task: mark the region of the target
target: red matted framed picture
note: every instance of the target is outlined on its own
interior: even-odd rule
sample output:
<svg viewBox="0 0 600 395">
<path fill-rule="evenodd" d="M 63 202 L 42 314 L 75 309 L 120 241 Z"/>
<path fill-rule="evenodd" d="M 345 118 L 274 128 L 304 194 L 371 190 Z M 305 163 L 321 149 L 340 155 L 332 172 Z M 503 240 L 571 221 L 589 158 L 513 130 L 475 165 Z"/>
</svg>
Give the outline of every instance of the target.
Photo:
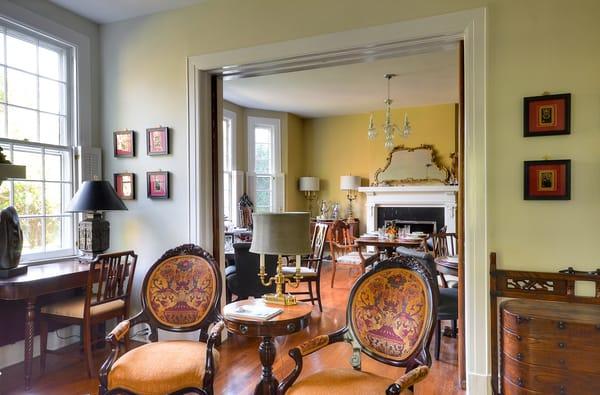
<svg viewBox="0 0 600 395">
<path fill-rule="evenodd" d="M 147 129 L 147 134 L 146 138 L 147 144 L 147 154 L 152 156 L 155 155 L 165 155 L 169 154 L 169 129 L 166 127 L 159 127 L 157 128 L 153 128 Z"/>
<path fill-rule="evenodd" d="M 147 197 L 153 199 L 168 199 L 170 195 L 170 191 L 169 180 L 170 176 L 168 171 L 157 171 L 155 172 L 147 172 Z"/>
<path fill-rule="evenodd" d="M 524 200 L 570 200 L 571 196 L 571 160 L 543 160 L 541 161 L 524 161 Z"/>
<path fill-rule="evenodd" d="M 114 157 L 135 157 L 135 136 L 134 131 L 130 130 L 125 130 L 123 131 L 117 131 L 113 133 Z"/>
<path fill-rule="evenodd" d="M 571 116 L 570 111 L 571 97 L 570 92 L 566 94 L 547 95 L 532 97 L 528 97 L 524 98 L 524 137 L 529 137 L 570 134 L 570 120 Z"/>
<path fill-rule="evenodd" d="M 135 200 L 135 173 L 115 173 L 114 176 L 114 182 L 115 190 L 118 196 L 123 200 Z"/>
</svg>

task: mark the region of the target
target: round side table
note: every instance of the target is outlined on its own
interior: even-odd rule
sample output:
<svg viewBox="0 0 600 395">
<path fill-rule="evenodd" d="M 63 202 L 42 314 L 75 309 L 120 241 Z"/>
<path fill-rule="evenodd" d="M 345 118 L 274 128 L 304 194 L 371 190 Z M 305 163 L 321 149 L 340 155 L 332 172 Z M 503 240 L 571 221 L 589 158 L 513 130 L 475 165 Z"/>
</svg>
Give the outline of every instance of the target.
<svg viewBox="0 0 600 395">
<path fill-rule="evenodd" d="M 280 308 L 284 311 L 276 316 L 268 320 L 255 320 L 247 318 L 242 318 L 234 317 L 228 314 L 234 311 L 240 306 L 266 303 L 261 299 L 237 301 L 225 306 L 223 316 L 226 327 L 229 331 L 241 335 L 251 337 L 261 337 L 261 342 L 258 349 L 262 366 L 262 371 L 261 380 L 257 385 L 254 393 L 257 395 L 269 395 L 276 394 L 279 381 L 272 375 L 272 368 L 276 355 L 276 349 L 273 338 L 277 336 L 285 336 L 300 331 L 308 326 L 313 306 L 309 303 L 299 302 L 295 305 L 286 306 L 274 304 L 266 304 L 271 307 Z"/>
</svg>

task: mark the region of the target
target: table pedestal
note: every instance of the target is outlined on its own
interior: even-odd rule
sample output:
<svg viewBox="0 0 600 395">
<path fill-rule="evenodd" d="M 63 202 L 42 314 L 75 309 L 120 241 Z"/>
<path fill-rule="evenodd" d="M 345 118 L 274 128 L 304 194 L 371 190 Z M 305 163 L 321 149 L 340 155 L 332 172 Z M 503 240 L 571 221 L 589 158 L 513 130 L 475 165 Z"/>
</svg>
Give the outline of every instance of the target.
<svg viewBox="0 0 600 395">
<path fill-rule="evenodd" d="M 276 348 L 272 336 L 264 336 L 259 346 L 259 353 L 262 369 L 261 381 L 257 385 L 255 389 L 255 395 L 268 395 L 277 393 L 278 381 L 272 374 L 272 366 L 275 360 L 276 354 Z"/>
</svg>

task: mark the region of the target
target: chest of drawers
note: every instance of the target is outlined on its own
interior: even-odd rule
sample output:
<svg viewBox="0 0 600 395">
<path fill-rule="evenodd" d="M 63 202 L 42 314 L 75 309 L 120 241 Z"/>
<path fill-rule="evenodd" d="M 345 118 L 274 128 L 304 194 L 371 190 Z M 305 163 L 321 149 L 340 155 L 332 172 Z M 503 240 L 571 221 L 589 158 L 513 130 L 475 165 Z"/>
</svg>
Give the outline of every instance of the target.
<svg viewBox="0 0 600 395">
<path fill-rule="evenodd" d="M 539 394 L 550 395 L 600 395 L 600 306 L 548 301 L 513 299 L 500 304 L 500 342 L 501 350 L 500 371 L 503 395 Z"/>
</svg>

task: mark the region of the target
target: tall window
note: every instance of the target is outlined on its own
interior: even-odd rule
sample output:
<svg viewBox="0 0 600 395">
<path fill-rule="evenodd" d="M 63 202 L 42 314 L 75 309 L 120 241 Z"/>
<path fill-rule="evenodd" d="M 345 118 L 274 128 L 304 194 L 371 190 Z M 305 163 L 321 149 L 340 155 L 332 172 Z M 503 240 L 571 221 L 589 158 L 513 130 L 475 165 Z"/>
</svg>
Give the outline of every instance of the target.
<svg viewBox="0 0 600 395">
<path fill-rule="evenodd" d="M 278 119 L 248 117 L 249 145 L 249 167 L 252 177 L 249 183 L 253 191 L 254 199 L 255 211 L 262 212 L 283 211 L 281 193 L 279 193 L 281 159 L 280 140 L 280 123 Z"/>
<path fill-rule="evenodd" d="M 4 181 L 0 187 L 0 208 L 14 205 L 20 218 L 24 242 L 22 258 L 28 260 L 70 255 L 74 253 L 74 223 L 73 214 L 64 212 L 73 192 L 73 167 L 72 140 L 70 130 L 70 109 L 68 92 L 72 91 L 71 69 L 69 65 L 70 49 L 60 43 L 0 19 L 0 146 L 9 160 L 16 164 L 25 165 L 27 176 L 25 180 Z"/>
<path fill-rule="evenodd" d="M 235 130 L 236 114 L 230 111 L 224 110 L 223 127 L 223 183 L 224 189 L 223 198 L 224 202 L 223 206 L 225 219 L 234 223 L 237 223 L 236 208 L 236 200 L 234 171 L 235 135 Z"/>
</svg>

